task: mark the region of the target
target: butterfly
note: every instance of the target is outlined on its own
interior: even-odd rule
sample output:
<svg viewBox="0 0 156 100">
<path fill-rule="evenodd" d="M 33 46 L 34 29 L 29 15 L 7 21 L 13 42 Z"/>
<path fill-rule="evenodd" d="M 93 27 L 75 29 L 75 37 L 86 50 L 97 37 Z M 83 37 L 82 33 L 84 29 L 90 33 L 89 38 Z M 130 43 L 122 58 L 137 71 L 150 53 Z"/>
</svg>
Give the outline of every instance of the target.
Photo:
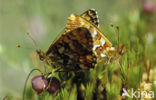
<svg viewBox="0 0 156 100">
<path fill-rule="evenodd" d="M 100 26 L 95 22 L 95 24 L 93 21 L 89 21 L 86 17 L 87 16 L 83 16 L 85 15 L 84 13 L 82 17 L 80 14 L 80 16 L 75 14 L 71 14 L 68 18 L 67 24 L 66 26 L 66 30 L 67 32 L 72 30 L 78 27 L 84 27 L 88 29 L 91 33 L 93 40 L 93 47 L 92 49 L 94 53 L 97 57 L 97 63 L 106 62 L 107 62 L 106 60 L 112 57 L 112 55 L 113 57 L 116 51 L 116 48 L 112 46 L 112 44 L 103 34 L 99 29 L 98 27 Z"/>
<path fill-rule="evenodd" d="M 64 71 L 71 71 L 88 70 L 91 68 L 93 68 L 98 64 L 102 62 L 106 62 L 107 59 L 105 58 L 110 58 L 114 53 L 116 48 L 112 47 L 112 43 L 107 39 L 99 29 L 99 22 L 96 10 L 92 9 L 90 9 L 80 15 L 72 14 L 68 17 L 68 19 L 66 27 L 63 33 L 54 41 L 46 52 L 44 52 L 40 50 L 36 50 L 36 51 L 39 56 L 40 60 L 44 61 L 49 65 L 55 67 L 53 68 L 58 68 L 63 70 Z"/>
</svg>

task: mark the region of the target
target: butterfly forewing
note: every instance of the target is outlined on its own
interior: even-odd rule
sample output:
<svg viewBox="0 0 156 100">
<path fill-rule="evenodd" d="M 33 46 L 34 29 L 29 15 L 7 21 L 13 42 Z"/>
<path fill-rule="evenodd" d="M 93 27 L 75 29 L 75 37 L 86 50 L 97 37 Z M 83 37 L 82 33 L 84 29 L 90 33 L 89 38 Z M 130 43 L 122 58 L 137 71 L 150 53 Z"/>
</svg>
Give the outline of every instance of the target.
<svg viewBox="0 0 156 100">
<path fill-rule="evenodd" d="M 46 54 L 53 62 L 53 64 L 54 66 L 58 66 L 62 68 L 62 69 L 71 70 L 88 69 L 93 68 L 95 66 L 97 58 L 96 57 L 92 50 L 93 46 L 93 39 L 90 32 L 87 28 L 80 27 L 71 31 L 66 33 L 66 34 L 61 36 L 48 50 Z"/>
</svg>

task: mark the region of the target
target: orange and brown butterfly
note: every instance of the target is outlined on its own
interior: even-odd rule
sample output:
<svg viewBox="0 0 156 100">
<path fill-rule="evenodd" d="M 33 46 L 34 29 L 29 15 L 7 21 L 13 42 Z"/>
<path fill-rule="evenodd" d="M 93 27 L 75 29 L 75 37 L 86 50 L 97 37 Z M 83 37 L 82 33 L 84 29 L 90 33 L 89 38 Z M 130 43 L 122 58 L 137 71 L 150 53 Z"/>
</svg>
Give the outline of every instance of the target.
<svg viewBox="0 0 156 100">
<path fill-rule="evenodd" d="M 98 21 L 91 21 L 91 18 L 87 18 L 91 16 L 85 16 L 89 13 L 84 13 L 81 15 L 72 14 L 68 17 L 68 21 L 66 27 L 66 32 L 68 32 L 78 27 L 83 27 L 87 28 L 90 32 L 92 36 L 93 40 L 93 47 L 92 49 L 97 58 L 97 64 L 105 62 L 106 64 L 110 59 L 114 58 L 113 59 L 119 58 L 117 57 L 120 56 L 123 51 L 124 51 L 125 47 L 126 46 L 122 45 L 121 48 L 117 47 L 113 47 L 112 44 L 104 35 L 99 29 L 99 25 Z M 95 12 L 97 11 L 93 10 L 91 11 L 95 11 Z M 96 19 L 95 16 L 94 19 Z"/>
<path fill-rule="evenodd" d="M 80 15 L 72 14 L 68 17 L 68 20 L 65 31 L 54 41 L 46 52 L 40 51 L 42 50 L 37 50 L 38 55 L 41 60 L 46 62 L 49 65 L 54 67 L 55 68 L 59 68 L 64 71 L 71 71 L 88 70 L 91 68 L 93 68 L 98 64 L 101 62 L 106 62 L 105 59 L 111 57 L 114 53 L 115 49 L 116 48 L 112 47 L 112 43 L 106 38 L 98 28 L 99 24 L 97 13 L 94 9 L 90 9 Z"/>
</svg>

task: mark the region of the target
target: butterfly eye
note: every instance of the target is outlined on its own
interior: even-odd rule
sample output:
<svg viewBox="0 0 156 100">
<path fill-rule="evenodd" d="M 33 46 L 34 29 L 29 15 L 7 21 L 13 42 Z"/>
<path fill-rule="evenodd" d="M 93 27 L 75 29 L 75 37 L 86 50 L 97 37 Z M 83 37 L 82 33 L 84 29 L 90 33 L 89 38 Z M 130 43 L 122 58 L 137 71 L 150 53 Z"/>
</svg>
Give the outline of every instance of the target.
<svg viewBox="0 0 156 100">
<path fill-rule="evenodd" d="M 39 57 L 42 62 L 44 59 L 44 58 L 41 54 Z"/>
<path fill-rule="evenodd" d="M 44 52 L 40 50 L 36 50 L 36 51 L 39 56 L 39 58 L 42 62 L 44 59 Z"/>
</svg>

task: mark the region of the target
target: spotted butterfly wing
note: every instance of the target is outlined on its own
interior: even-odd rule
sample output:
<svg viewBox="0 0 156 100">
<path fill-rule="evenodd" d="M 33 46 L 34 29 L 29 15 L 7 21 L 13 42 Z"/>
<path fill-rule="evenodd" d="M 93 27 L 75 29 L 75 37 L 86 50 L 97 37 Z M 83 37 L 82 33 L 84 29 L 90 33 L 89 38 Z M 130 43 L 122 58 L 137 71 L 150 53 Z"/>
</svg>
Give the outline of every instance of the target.
<svg viewBox="0 0 156 100">
<path fill-rule="evenodd" d="M 74 70 L 85 69 L 89 69 L 94 67 L 96 63 L 96 57 L 92 50 L 93 46 L 93 40 L 91 34 L 87 28 L 79 27 L 69 32 L 64 35 L 63 35 L 52 45 L 51 46 L 46 53 L 46 57 L 47 56 L 53 61 L 52 65 L 61 67 L 62 68 L 66 70 Z"/>
<path fill-rule="evenodd" d="M 66 31 L 70 31 L 78 27 L 83 27 L 87 28 L 90 32 L 93 39 L 93 47 L 92 49 L 97 58 L 97 62 L 100 63 L 105 61 L 106 62 L 105 60 L 111 56 L 112 56 L 115 50 L 115 49 L 116 48 L 112 47 L 112 43 L 107 39 L 95 24 L 78 15 L 74 14 L 72 14 L 68 17 L 68 21 L 66 27 Z"/>
<path fill-rule="evenodd" d="M 94 24 L 99 27 L 99 21 L 97 13 L 98 12 L 94 9 L 90 9 L 88 10 L 80 15 L 80 16 L 93 24 Z"/>
<path fill-rule="evenodd" d="M 94 9 L 90 9 L 86 11 L 81 14 L 80 16 L 86 20 L 90 22 L 98 27 L 99 27 L 99 21 L 97 13 L 98 12 Z M 64 34 L 65 34 L 70 31 L 72 30 L 67 30 L 67 28 L 64 29 L 66 30 L 63 30 L 62 34 L 61 34 L 55 39 L 53 43 L 55 43 L 57 40 L 58 39 Z M 51 43 L 51 45 L 52 45 L 52 44 Z"/>
</svg>

